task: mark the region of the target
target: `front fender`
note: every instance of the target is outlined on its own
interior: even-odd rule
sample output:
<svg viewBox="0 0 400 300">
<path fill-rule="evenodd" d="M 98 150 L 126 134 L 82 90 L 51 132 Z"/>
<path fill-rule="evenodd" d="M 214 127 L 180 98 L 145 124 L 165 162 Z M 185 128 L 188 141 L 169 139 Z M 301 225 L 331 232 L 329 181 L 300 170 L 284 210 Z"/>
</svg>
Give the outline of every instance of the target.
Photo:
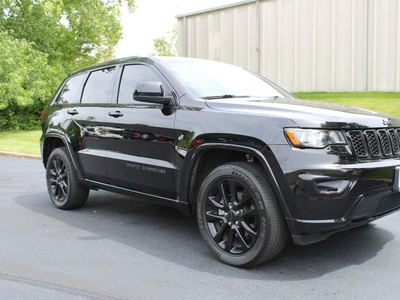
<svg viewBox="0 0 400 300">
<path fill-rule="evenodd" d="M 195 180 L 203 180 L 196 173 L 203 169 L 203 173 L 208 173 L 219 164 L 236 161 L 239 158 L 229 158 L 229 154 L 238 154 L 241 160 L 257 163 L 262 170 L 271 186 L 283 212 L 286 217 L 290 217 L 290 212 L 284 200 L 287 197 L 292 197 L 285 177 L 274 155 L 268 146 L 256 139 L 246 137 L 246 141 L 251 141 L 251 143 L 243 143 L 244 137 L 230 138 L 229 140 L 220 138 L 219 140 L 208 140 L 203 137 L 199 137 L 193 140 L 203 140 L 203 142 L 193 147 L 187 152 L 181 172 L 179 183 L 180 198 L 183 202 L 194 203 L 196 200 L 197 192 L 192 190 L 197 188 L 201 183 L 194 183 Z M 218 159 L 212 154 L 218 152 L 224 154 Z M 200 167 L 204 164 L 209 164 L 209 167 Z"/>
</svg>

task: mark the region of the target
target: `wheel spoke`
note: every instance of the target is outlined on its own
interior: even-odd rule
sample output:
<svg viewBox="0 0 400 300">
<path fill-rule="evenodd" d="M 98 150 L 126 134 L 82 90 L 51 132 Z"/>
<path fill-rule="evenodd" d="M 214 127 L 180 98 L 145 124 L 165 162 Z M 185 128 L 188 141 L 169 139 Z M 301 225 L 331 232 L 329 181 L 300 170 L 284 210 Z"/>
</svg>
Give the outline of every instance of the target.
<svg viewBox="0 0 400 300">
<path fill-rule="evenodd" d="M 217 233 L 213 238 L 216 243 L 219 244 L 223 239 L 223 237 L 228 227 L 229 226 L 225 223 L 221 226 L 220 230 Z"/>
<path fill-rule="evenodd" d="M 235 181 L 231 180 L 229 180 L 228 183 L 230 199 L 230 202 L 236 204 L 237 202 L 237 183 Z"/>
<path fill-rule="evenodd" d="M 54 171 L 55 169 L 55 175 L 60 174 L 60 168 L 59 164 L 60 165 L 58 157 L 57 159 L 56 157 L 53 161 Z"/>
<path fill-rule="evenodd" d="M 225 205 L 220 203 L 220 202 L 214 199 L 217 197 L 213 196 L 209 196 L 208 199 L 208 204 L 209 204 L 219 209 L 223 209 Z"/>
<path fill-rule="evenodd" d="M 60 183 L 60 187 L 62 192 L 64 196 L 66 196 L 68 191 L 68 186 L 65 181 L 63 181 Z"/>
<path fill-rule="evenodd" d="M 228 209 L 228 205 L 229 201 L 226 194 L 225 187 L 225 182 L 222 182 L 217 186 L 220 194 L 222 198 L 224 207 L 226 209 Z"/>
<path fill-rule="evenodd" d="M 66 166 L 62 161 L 62 164 L 60 168 L 60 174 L 64 176 L 66 176 Z"/>
<path fill-rule="evenodd" d="M 247 243 L 238 227 L 235 227 L 235 231 L 236 233 L 237 239 L 243 247 L 243 252 L 246 252 L 250 247 Z"/>
<path fill-rule="evenodd" d="M 259 217 L 259 213 L 257 209 L 253 207 L 253 208 L 249 209 L 251 210 L 246 211 L 242 214 L 242 218 L 257 218 Z"/>
<path fill-rule="evenodd" d="M 231 251 L 234 246 L 235 233 L 237 233 L 233 230 L 229 230 L 227 238 L 225 247 L 225 251 L 230 252 L 231 252 Z"/>
<path fill-rule="evenodd" d="M 251 203 L 253 199 L 250 193 L 245 189 L 243 191 L 243 195 L 239 202 L 236 205 L 237 208 L 239 209 L 243 208 L 246 204 L 250 202 Z"/>
<path fill-rule="evenodd" d="M 52 185 L 57 184 L 57 180 L 54 178 L 49 178 L 50 184 Z"/>
<path fill-rule="evenodd" d="M 251 239 L 253 239 L 257 237 L 257 232 L 252 229 L 245 221 L 242 221 L 241 224 L 241 228 L 248 234 Z"/>
<path fill-rule="evenodd" d="M 60 189 L 60 185 L 58 183 L 55 185 L 54 194 L 55 198 L 58 200 L 60 200 L 60 195 L 59 197 Z"/>
<path fill-rule="evenodd" d="M 225 224 L 226 220 L 225 216 L 215 214 L 215 213 L 211 211 L 207 211 L 209 212 L 206 212 L 206 221 L 212 223 L 222 221 L 223 221 Z"/>
</svg>

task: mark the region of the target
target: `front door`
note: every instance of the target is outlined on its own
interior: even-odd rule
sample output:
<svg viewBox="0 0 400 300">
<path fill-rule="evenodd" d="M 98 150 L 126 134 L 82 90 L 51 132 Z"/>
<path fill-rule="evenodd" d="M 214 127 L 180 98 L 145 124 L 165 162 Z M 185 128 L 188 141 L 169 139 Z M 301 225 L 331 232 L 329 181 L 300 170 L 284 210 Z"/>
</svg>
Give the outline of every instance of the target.
<svg viewBox="0 0 400 300">
<path fill-rule="evenodd" d="M 162 111 L 163 106 L 158 104 L 138 102 L 133 99 L 133 94 L 137 83 L 151 81 L 162 81 L 156 71 L 145 65 L 125 65 L 122 70 L 117 102 L 109 107 L 106 116 L 106 132 L 107 148 L 106 163 L 111 184 L 132 190 L 147 192 L 157 195 L 170 198 L 176 198 L 175 183 L 176 168 L 174 158 L 174 150 L 176 142 L 174 127 L 175 114 L 165 115 Z"/>
</svg>

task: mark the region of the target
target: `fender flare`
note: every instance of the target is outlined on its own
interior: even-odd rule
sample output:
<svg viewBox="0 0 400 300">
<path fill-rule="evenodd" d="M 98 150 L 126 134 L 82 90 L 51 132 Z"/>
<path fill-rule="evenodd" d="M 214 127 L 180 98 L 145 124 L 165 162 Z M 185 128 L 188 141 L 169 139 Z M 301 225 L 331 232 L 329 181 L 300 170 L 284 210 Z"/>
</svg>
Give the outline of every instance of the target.
<svg viewBox="0 0 400 300">
<path fill-rule="evenodd" d="M 183 175 L 184 179 L 184 184 L 181 185 L 180 194 L 180 199 L 188 203 L 189 203 L 188 195 L 189 195 L 191 180 L 191 176 L 189 176 L 193 171 L 198 161 L 201 157 L 201 155 L 205 150 L 214 149 L 219 149 L 232 150 L 252 155 L 260 161 L 266 178 L 271 186 L 271 187 L 286 218 L 290 218 L 291 214 L 284 199 L 291 193 L 288 191 L 282 191 L 282 185 L 279 184 L 279 180 L 285 179 L 283 174 L 276 174 L 271 166 L 271 164 L 263 153 L 269 152 L 268 156 L 274 156 L 267 145 L 266 145 L 260 150 L 250 146 L 242 145 L 213 142 L 205 143 L 201 144 L 194 149 L 192 155 L 187 155 L 190 160 L 189 165 L 185 171 L 186 176 Z M 279 165 L 276 161 L 275 165 Z"/>
<path fill-rule="evenodd" d="M 64 146 L 67 150 L 67 152 L 72 164 L 79 179 L 83 182 L 84 182 L 83 177 L 84 179 L 83 173 L 76 159 L 73 148 L 67 137 L 63 134 L 58 131 L 60 130 L 55 130 L 57 131 L 52 131 L 47 133 L 44 138 L 43 141 L 43 149 L 41 154 L 42 156 L 42 160 L 45 167 L 46 167 L 47 163 L 48 157 L 53 149 L 51 149 L 48 153 L 47 157 L 45 157 L 45 151 L 48 140 L 53 138 L 61 140 Z"/>
</svg>

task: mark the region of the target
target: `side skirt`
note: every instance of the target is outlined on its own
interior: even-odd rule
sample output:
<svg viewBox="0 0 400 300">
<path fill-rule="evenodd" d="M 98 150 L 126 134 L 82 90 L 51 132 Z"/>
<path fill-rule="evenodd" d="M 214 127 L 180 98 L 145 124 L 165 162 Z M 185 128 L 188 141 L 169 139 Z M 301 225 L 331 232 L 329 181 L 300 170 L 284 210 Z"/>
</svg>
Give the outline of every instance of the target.
<svg viewBox="0 0 400 300">
<path fill-rule="evenodd" d="M 86 179 L 85 182 L 89 185 L 91 189 L 99 189 L 108 191 L 128 196 L 133 197 L 153 203 L 162 205 L 174 208 L 179 210 L 186 215 L 192 215 L 191 208 L 189 203 L 183 202 L 178 199 L 167 198 L 162 196 L 124 188 L 111 185 L 91 180 Z"/>
</svg>

